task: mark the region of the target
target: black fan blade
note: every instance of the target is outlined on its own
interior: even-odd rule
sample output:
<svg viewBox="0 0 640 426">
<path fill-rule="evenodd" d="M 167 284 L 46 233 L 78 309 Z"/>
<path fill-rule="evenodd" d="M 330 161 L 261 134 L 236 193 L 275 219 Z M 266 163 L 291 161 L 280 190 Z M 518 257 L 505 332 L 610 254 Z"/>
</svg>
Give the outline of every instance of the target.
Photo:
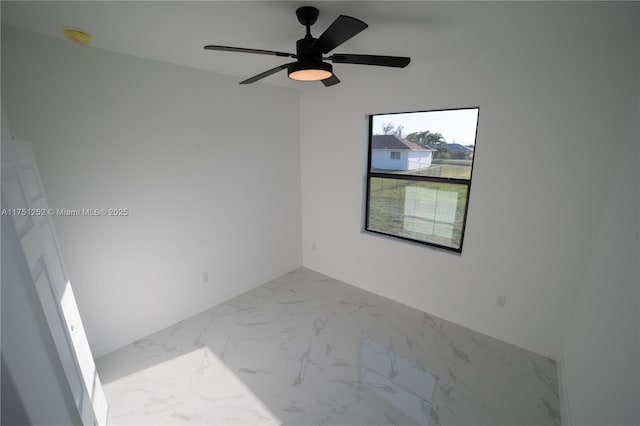
<svg viewBox="0 0 640 426">
<path fill-rule="evenodd" d="M 410 62 L 410 57 L 404 57 L 389 56 L 371 55 L 348 54 L 335 54 L 326 59 L 333 61 L 333 63 L 342 63 L 355 64 L 368 65 L 392 67 L 405 68 Z"/>
<path fill-rule="evenodd" d="M 341 82 L 340 81 L 336 76 L 335 74 L 332 74 L 332 76 L 326 79 L 322 80 L 322 84 L 323 83 L 325 87 L 329 87 L 337 84 Z"/>
<path fill-rule="evenodd" d="M 326 54 L 335 48 L 348 40 L 368 27 L 367 24 L 355 18 L 343 15 L 340 15 L 324 32 L 315 42 L 312 47 L 316 51 Z"/>
<path fill-rule="evenodd" d="M 295 57 L 295 55 L 293 54 L 282 52 L 265 50 L 244 48 L 224 46 L 212 45 L 208 45 L 203 47 L 207 50 L 212 50 L 233 52 L 246 53 L 261 54 L 277 56 L 286 57 Z"/>
<path fill-rule="evenodd" d="M 248 79 L 240 82 L 239 84 L 250 84 L 276 73 L 282 70 L 287 68 L 292 63 L 287 63 L 289 64 L 284 64 L 266 71 L 262 73 Z"/>
</svg>

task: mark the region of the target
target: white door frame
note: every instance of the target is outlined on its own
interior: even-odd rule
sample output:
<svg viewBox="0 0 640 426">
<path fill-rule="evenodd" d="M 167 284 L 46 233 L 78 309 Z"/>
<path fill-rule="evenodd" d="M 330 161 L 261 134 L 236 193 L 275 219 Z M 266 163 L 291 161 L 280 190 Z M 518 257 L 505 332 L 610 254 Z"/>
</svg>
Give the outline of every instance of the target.
<svg viewBox="0 0 640 426">
<path fill-rule="evenodd" d="M 32 279 L 41 304 L 80 417 L 85 425 L 106 425 L 108 407 L 82 323 L 70 283 L 66 274 L 52 219 L 52 210 L 48 207 L 30 143 L 2 139 L 2 214 L 10 216 L 17 233 L 26 260 L 30 270 Z"/>
</svg>

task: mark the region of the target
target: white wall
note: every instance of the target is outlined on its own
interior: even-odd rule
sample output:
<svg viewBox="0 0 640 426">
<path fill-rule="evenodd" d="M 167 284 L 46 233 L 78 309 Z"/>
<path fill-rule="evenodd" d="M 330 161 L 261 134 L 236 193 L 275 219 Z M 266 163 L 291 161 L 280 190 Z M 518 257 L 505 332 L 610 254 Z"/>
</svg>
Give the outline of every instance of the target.
<svg viewBox="0 0 640 426">
<path fill-rule="evenodd" d="M 597 230 L 597 235 L 583 284 L 573 309 L 573 315 L 563 340 L 562 369 L 567 394 L 569 414 L 573 425 L 640 425 L 638 378 L 639 380 L 639 294 L 640 278 L 638 272 L 638 220 L 639 216 L 638 203 L 638 148 L 640 137 L 637 126 L 638 112 L 637 106 L 634 115 L 628 114 L 628 121 L 635 120 L 635 125 L 618 157 L 615 179 L 611 188 L 604 216 Z"/>
<path fill-rule="evenodd" d="M 395 150 L 373 150 L 372 167 L 381 169 L 392 170 L 406 170 L 407 166 L 407 155 L 406 151 Z M 400 159 L 391 159 L 391 152 L 400 152 Z"/>
<path fill-rule="evenodd" d="M 503 3 L 499 5 L 465 4 L 466 13 L 495 13 L 489 29 L 493 41 L 470 53 L 431 63 L 427 48 L 437 51 L 457 50 L 458 44 L 431 46 L 437 32 L 432 25 L 415 26 L 411 40 L 424 40 L 424 50 L 411 50 L 412 63 L 405 69 L 358 69 L 344 65 L 335 69 L 343 83 L 331 89 L 311 88 L 301 94 L 303 258 L 305 266 L 517 345 L 554 358 L 559 356 L 563 330 L 587 268 L 621 148 L 629 133 L 630 112 L 637 101 L 638 70 L 637 51 L 638 38 L 635 28 L 615 20 L 637 12 L 634 5 L 533 4 Z M 476 158 L 463 253 L 458 255 L 362 232 L 364 173 L 366 165 L 367 114 L 463 107 L 480 105 Z M 563 27 L 547 23 L 559 11 L 570 19 Z M 497 294 L 507 296 L 505 309 L 494 306 Z M 327 138 L 324 130 L 329 122 L 336 137 Z M 508 19 L 500 19 L 503 10 L 513 10 Z M 581 24 L 594 19 L 600 20 L 599 26 Z M 609 6 L 610 13 L 600 13 Z"/>
<path fill-rule="evenodd" d="M 94 355 L 99 356 L 203 310 L 301 265 L 300 227 L 299 105 L 297 92 L 267 85 L 239 86 L 234 78 L 75 45 L 31 34 L 2 25 L 2 94 L 12 128 L 18 138 L 32 142 L 50 205 L 55 208 L 126 208 L 131 213 L 126 217 L 56 217 L 54 221 L 67 268 Z M 202 273 L 208 271 L 209 281 L 203 284 Z"/>
<path fill-rule="evenodd" d="M 372 151 L 372 167 L 374 168 L 390 170 L 412 170 L 429 167 L 431 165 L 432 153 L 423 151 L 396 150 L 390 149 L 385 150 L 377 149 Z M 400 159 L 391 159 L 390 154 L 393 152 L 400 152 Z"/>
<path fill-rule="evenodd" d="M 409 151 L 407 154 L 407 159 L 408 169 L 411 170 L 426 168 L 430 167 L 432 159 L 432 152 L 419 151 L 417 152 L 413 151 Z"/>
<path fill-rule="evenodd" d="M 573 425 L 640 425 L 640 313 L 640 252 L 639 248 L 640 228 L 640 177 L 638 167 L 640 163 L 640 87 L 636 85 L 639 94 L 635 108 L 628 114 L 629 132 L 626 137 L 626 142 L 618 154 L 615 177 L 610 189 L 605 211 L 597 230 L 597 235 L 583 283 L 573 307 L 573 313 L 563 339 L 561 364 L 566 395 L 565 412 Z M 640 26 L 636 38 L 640 39 Z"/>
</svg>

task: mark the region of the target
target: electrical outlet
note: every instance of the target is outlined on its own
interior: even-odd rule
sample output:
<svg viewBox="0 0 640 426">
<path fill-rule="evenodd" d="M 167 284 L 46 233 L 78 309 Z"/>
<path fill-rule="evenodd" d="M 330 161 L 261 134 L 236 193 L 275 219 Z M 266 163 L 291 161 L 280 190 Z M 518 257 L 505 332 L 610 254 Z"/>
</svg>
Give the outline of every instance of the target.
<svg viewBox="0 0 640 426">
<path fill-rule="evenodd" d="M 506 303 L 506 296 L 501 295 L 497 295 L 496 298 L 496 306 L 499 307 L 504 308 Z"/>
<path fill-rule="evenodd" d="M 209 281 L 209 279 L 208 272 L 203 272 L 202 275 L 202 282 L 205 283 Z"/>
</svg>

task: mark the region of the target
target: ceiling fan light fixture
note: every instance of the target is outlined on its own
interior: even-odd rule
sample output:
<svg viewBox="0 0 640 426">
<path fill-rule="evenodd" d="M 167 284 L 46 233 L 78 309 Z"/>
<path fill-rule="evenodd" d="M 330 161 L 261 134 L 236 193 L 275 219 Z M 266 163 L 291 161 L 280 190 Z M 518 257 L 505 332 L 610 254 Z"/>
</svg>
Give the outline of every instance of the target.
<svg viewBox="0 0 640 426">
<path fill-rule="evenodd" d="M 332 70 L 332 65 L 324 62 L 317 62 L 309 64 L 303 64 L 299 62 L 290 65 L 288 68 L 288 78 L 299 81 L 317 81 L 324 80 L 331 77 L 333 75 Z"/>
</svg>

